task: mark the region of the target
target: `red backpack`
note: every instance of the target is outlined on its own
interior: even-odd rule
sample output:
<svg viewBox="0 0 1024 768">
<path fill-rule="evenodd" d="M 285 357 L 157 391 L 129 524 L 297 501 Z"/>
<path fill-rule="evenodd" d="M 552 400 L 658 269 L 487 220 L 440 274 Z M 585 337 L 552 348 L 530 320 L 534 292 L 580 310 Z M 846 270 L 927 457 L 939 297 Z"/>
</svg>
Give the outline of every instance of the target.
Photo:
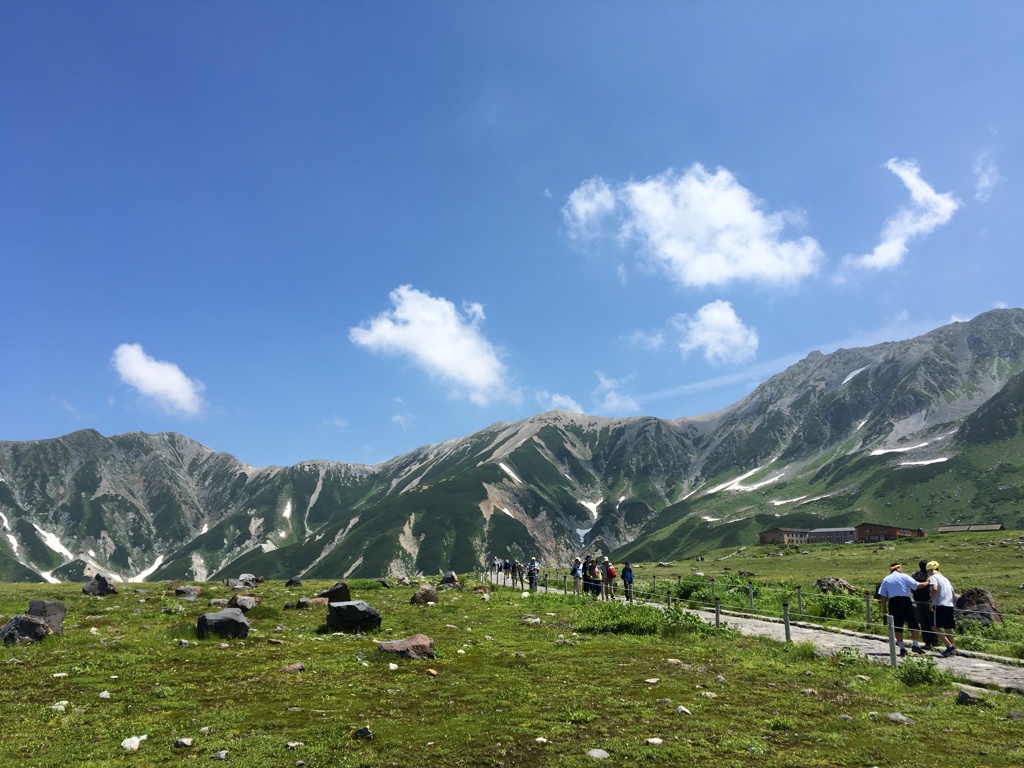
<svg viewBox="0 0 1024 768">
<path fill-rule="evenodd" d="M 607 570 L 607 574 L 610 579 L 616 577 L 617 573 L 614 567 L 609 563 Z"/>
</svg>

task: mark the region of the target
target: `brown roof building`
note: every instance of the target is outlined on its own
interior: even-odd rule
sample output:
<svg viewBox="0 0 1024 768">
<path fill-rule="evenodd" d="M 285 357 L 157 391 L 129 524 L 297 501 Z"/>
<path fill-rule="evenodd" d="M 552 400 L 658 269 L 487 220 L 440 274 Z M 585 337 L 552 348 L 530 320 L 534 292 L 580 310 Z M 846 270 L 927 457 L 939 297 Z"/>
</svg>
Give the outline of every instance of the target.
<svg viewBox="0 0 1024 768">
<path fill-rule="evenodd" d="M 861 542 L 872 542 L 889 541 L 904 538 L 922 538 L 928 536 L 923 529 L 913 529 L 874 523 L 865 523 L 856 526 L 856 541 Z"/>
</svg>

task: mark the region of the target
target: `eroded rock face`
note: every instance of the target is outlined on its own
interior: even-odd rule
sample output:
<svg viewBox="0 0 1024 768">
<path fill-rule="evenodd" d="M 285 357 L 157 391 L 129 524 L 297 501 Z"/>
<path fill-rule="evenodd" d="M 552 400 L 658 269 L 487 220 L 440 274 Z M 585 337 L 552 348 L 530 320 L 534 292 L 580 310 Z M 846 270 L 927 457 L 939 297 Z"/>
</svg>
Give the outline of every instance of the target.
<svg viewBox="0 0 1024 768">
<path fill-rule="evenodd" d="M 224 638 L 246 638 L 251 627 L 241 609 L 228 607 L 218 612 L 204 614 L 198 619 L 197 630 L 199 638 L 204 638 L 212 634 Z"/>
<path fill-rule="evenodd" d="M 329 628 L 337 632 L 365 632 L 378 628 L 382 622 L 381 614 L 362 600 L 357 601 L 329 602 L 328 607 L 327 624 Z"/>
<path fill-rule="evenodd" d="M 380 643 L 378 649 L 383 652 L 392 653 L 410 659 L 422 659 L 435 658 L 434 648 L 435 644 L 434 640 L 423 634 L 417 634 L 404 639 Z"/>
</svg>

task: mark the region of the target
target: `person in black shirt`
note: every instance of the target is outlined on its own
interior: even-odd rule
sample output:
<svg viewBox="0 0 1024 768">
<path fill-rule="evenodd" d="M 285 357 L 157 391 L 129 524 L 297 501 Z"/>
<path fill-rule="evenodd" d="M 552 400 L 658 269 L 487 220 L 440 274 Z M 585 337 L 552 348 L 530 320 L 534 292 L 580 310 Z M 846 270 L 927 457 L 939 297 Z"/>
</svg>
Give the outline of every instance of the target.
<svg viewBox="0 0 1024 768">
<path fill-rule="evenodd" d="M 937 645 L 937 636 L 931 629 L 934 625 L 933 610 L 930 604 L 931 596 L 931 589 L 930 585 L 926 588 L 913 589 L 913 596 L 917 618 L 922 631 L 922 638 L 925 649 L 931 649 Z M 927 581 L 929 576 L 926 567 L 927 561 L 922 559 L 919 563 L 919 570 L 913 573 L 912 577 L 920 582 Z"/>
</svg>

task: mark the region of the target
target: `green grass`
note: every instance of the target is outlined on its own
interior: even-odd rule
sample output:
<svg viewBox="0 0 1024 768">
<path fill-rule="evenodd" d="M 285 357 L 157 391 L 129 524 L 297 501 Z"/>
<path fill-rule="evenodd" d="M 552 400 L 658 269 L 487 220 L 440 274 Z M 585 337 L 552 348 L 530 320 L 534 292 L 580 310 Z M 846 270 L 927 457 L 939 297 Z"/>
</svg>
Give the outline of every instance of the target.
<svg viewBox="0 0 1024 768">
<path fill-rule="evenodd" d="M 6 715 L 0 722 L 0 765 L 83 766 L 204 764 L 221 749 L 238 765 L 378 766 L 435 765 L 500 766 L 593 766 L 585 752 L 595 747 L 609 751 L 615 764 L 748 766 L 917 765 L 921 754 L 942 754 L 944 762 L 964 766 L 1011 766 L 1024 762 L 1019 722 L 1003 720 L 1009 711 L 1024 709 L 1019 697 L 991 694 L 991 707 L 958 708 L 949 679 L 925 669 L 897 673 L 848 653 L 822 659 L 805 644 L 787 646 L 700 625 L 681 609 L 665 612 L 556 595 L 521 597 L 520 592 L 497 588 L 487 602 L 469 589 L 443 592 L 432 608 L 409 605 L 412 588 L 383 589 L 373 581 L 350 581 L 354 595 L 380 610 L 385 622 L 371 638 L 325 632 L 325 610 L 289 611 L 282 606 L 330 585 L 325 580 L 286 590 L 279 581 L 255 589 L 263 604 L 248 614 L 254 630 L 245 641 L 197 640 L 194 628 L 210 597 L 228 597 L 228 588 L 210 584 L 196 603 L 177 601 L 166 583 L 123 585 L 120 594 L 99 599 L 82 596 L 79 585 L 0 585 L 0 612 L 6 617 L 26 610 L 30 598 L 59 599 L 69 604 L 65 634 L 36 645 L 8 647 L 0 690 Z M 426 661 L 399 660 L 377 650 L 378 640 L 404 637 L 419 632 L 436 639 L 438 659 Z M 137 754 L 124 753 L 121 740 L 147 733 Z M 898 726 L 886 718 L 894 710 L 915 719 L 916 726 Z M 367 724 L 375 732 L 372 741 L 354 740 L 351 734 Z M 178 736 L 194 738 L 192 749 L 174 749 Z M 291 675 L 282 668 L 300 660 L 306 671 Z M 64 715 L 49 708 L 60 701 L 69 701 Z M 540 627 L 522 623 L 529 616 L 541 619 Z M 664 739 L 660 746 L 647 745 L 650 736 Z M 676 714 L 679 704 L 693 715 Z"/>
</svg>

